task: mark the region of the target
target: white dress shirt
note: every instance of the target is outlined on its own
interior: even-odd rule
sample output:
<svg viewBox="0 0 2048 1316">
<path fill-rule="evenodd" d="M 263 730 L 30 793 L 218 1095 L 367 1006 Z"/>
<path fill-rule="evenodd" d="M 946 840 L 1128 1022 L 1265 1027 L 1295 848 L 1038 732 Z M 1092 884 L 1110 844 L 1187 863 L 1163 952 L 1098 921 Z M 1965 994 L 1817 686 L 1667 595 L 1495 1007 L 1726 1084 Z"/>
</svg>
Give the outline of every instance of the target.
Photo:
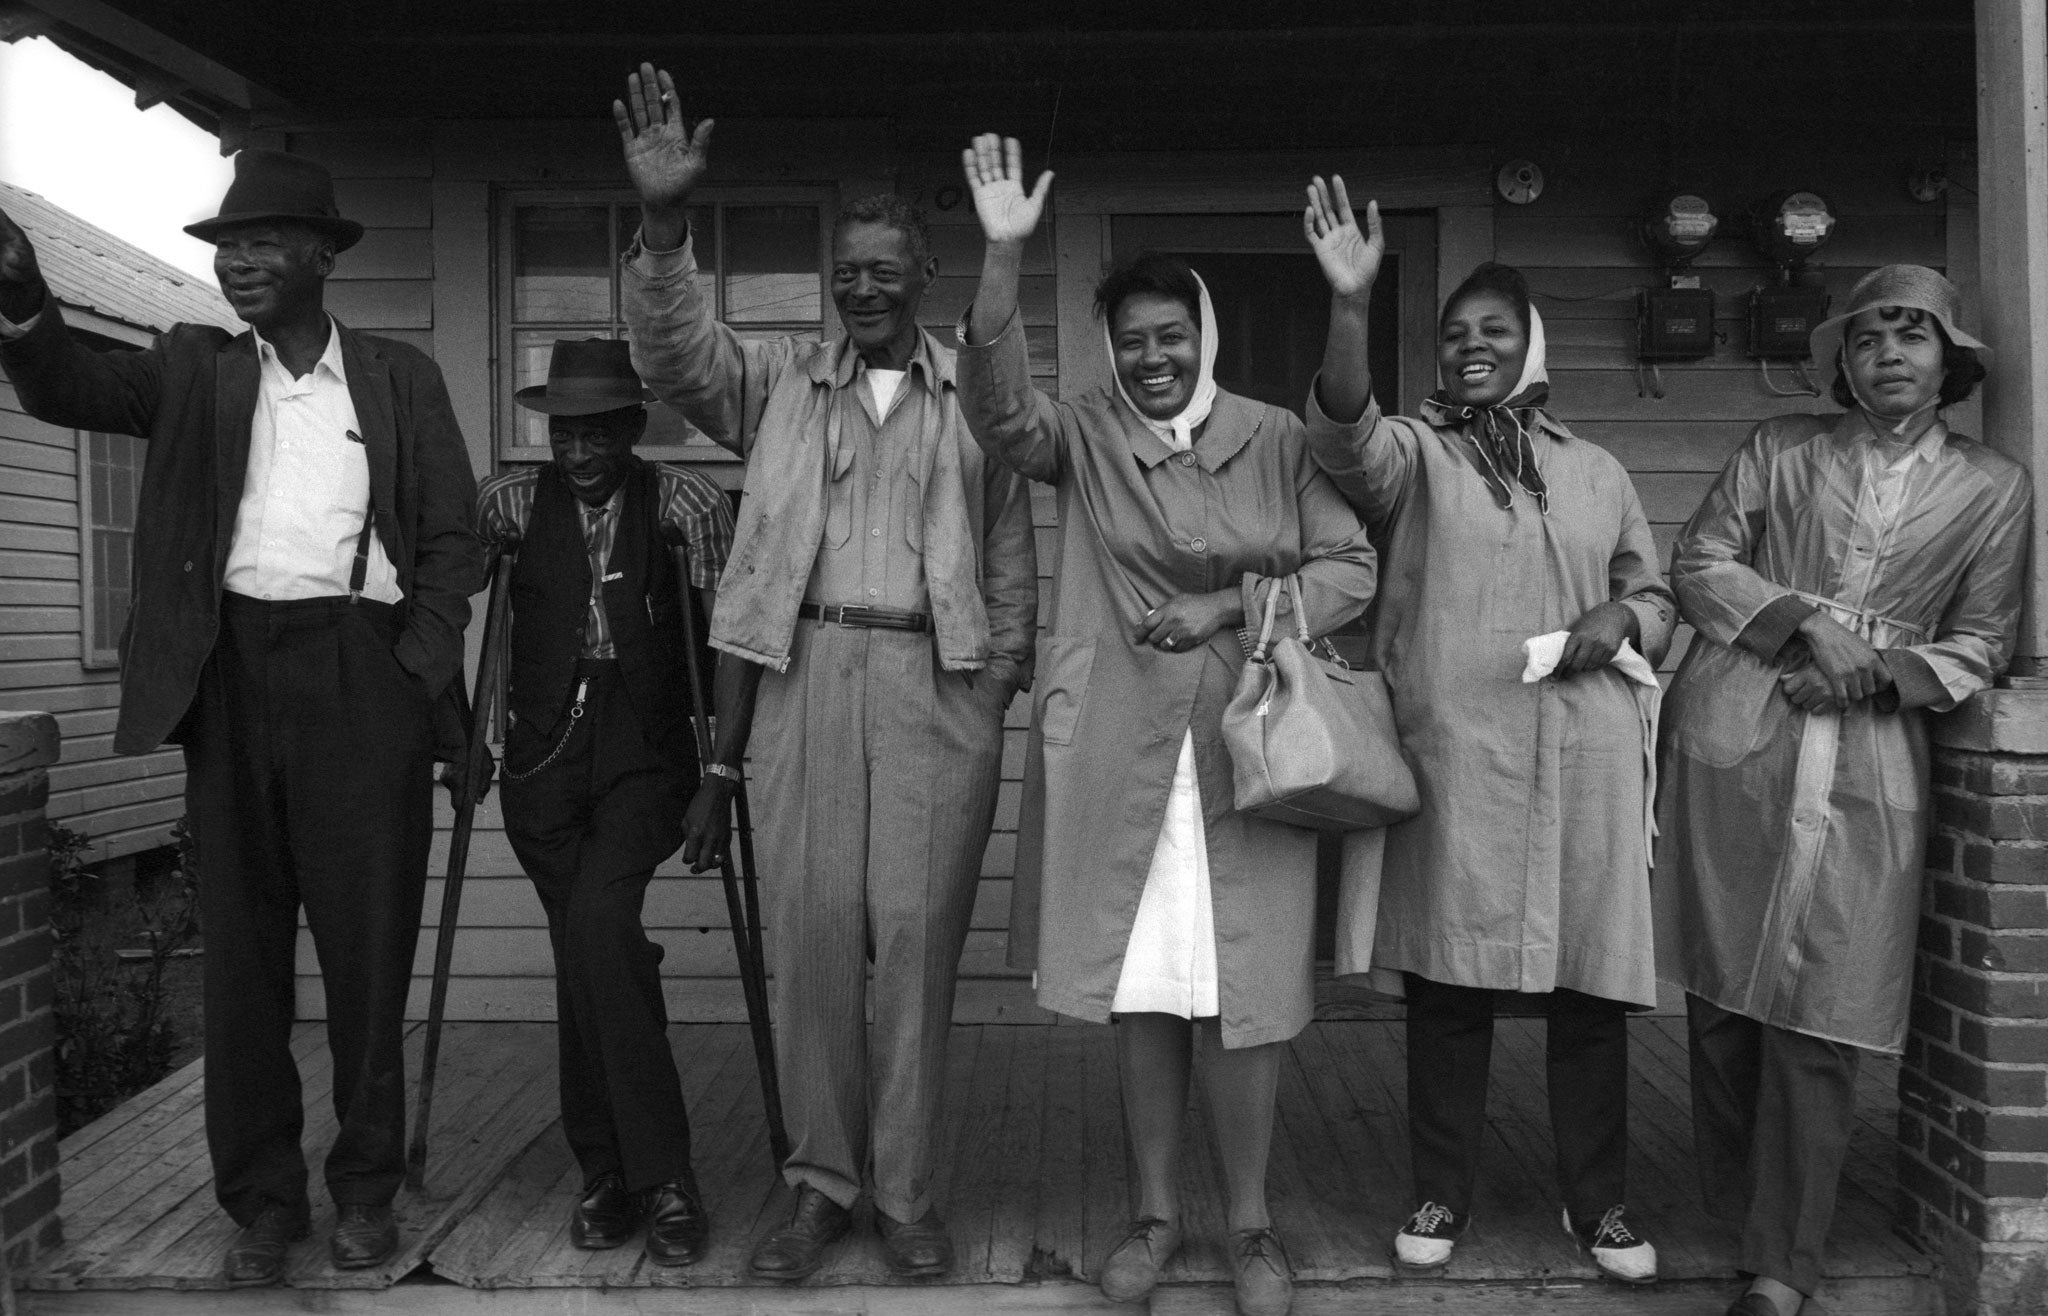
<svg viewBox="0 0 2048 1316">
<path fill-rule="evenodd" d="M 264 600 L 286 600 L 347 594 L 356 546 L 370 502 L 368 456 L 347 384 L 338 328 L 331 320 L 327 349 L 311 371 L 296 379 L 261 333 L 255 333 L 261 379 L 252 420 L 247 468 L 228 553 L 224 584 L 228 591 Z M 363 597 L 394 604 L 402 599 L 393 567 L 375 533 L 371 535 Z"/>
</svg>

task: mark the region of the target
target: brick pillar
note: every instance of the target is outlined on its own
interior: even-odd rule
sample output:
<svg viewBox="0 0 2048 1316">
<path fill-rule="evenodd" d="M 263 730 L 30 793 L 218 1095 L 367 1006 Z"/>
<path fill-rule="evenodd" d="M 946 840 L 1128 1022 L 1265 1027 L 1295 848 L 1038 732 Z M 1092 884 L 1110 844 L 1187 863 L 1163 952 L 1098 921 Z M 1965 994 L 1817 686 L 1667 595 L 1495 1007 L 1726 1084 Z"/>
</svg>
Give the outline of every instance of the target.
<svg viewBox="0 0 2048 1316">
<path fill-rule="evenodd" d="M 1899 1219 L 1937 1258 L 1951 1316 L 2041 1316 L 2048 1311 L 2048 689 L 1989 691 L 1935 725 L 1934 800 L 1911 1032 L 1901 1082 Z"/>
<path fill-rule="evenodd" d="M 45 824 L 48 766 L 59 759 L 59 734 L 54 718 L 45 713 L 0 712 L 0 1244 L 4 1244 L 4 1268 L 17 1273 L 61 1241 L 53 1054 L 53 986 L 49 916 L 49 877 Z"/>
</svg>

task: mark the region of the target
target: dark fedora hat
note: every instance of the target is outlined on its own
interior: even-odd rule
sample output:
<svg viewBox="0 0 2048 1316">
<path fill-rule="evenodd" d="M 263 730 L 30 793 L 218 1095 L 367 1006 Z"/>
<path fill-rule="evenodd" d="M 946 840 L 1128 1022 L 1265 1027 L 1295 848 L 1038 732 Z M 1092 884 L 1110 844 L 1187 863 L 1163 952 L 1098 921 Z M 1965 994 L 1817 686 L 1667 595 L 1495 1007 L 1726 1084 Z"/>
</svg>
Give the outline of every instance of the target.
<svg viewBox="0 0 2048 1316">
<path fill-rule="evenodd" d="M 364 233 L 362 224 L 338 216 L 332 179 L 327 170 L 315 161 L 280 151 L 250 148 L 235 155 L 235 176 L 227 191 L 217 216 L 185 226 L 184 232 L 211 242 L 221 230 L 240 224 L 288 221 L 307 225 L 333 238 L 338 252 L 354 245 Z"/>
<path fill-rule="evenodd" d="M 587 338 L 578 340 L 562 339 L 553 344 L 546 384 L 518 389 L 514 398 L 521 406 L 549 415 L 588 415 L 641 405 L 658 400 L 643 385 L 631 362 L 629 344 L 622 340 Z"/>
</svg>

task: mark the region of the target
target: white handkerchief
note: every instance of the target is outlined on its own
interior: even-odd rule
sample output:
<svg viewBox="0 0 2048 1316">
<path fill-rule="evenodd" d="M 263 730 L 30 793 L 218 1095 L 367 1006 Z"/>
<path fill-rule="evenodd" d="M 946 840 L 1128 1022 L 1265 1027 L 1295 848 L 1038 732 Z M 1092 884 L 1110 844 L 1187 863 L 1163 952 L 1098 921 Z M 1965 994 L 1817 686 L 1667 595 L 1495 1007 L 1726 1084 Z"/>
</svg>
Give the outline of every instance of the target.
<svg viewBox="0 0 2048 1316">
<path fill-rule="evenodd" d="M 1556 669 L 1569 636 L 1568 631 L 1558 631 L 1524 640 L 1523 645 L 1526 661 L 1521 680 L 1525 683 L 1533 683 L 1547 677 Z M 1655 671 L 1629 640 L 1624 640 L 1620 649 L 1610 663 L 1620 674 L 1640 684 L 1653 688 L 1659 686 Z"/>
</svg>

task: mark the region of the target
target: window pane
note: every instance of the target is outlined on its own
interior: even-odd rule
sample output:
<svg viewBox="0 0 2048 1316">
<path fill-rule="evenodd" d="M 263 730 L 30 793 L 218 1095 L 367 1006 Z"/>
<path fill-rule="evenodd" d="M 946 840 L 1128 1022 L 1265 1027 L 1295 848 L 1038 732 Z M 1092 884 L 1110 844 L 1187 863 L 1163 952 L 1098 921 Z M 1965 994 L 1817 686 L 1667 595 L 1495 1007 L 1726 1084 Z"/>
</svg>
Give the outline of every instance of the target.
<svg viewBox="0 0 2048 1316">
<path fill-rule="evenodd" d="M 818 212 L 813 206 L 742 207 L 728 206 L 723 209 L 726 270 L 726 302 L 724 319 L 733 322 L 821 319 Z"/>
<path fill-rule="evenodd" d="M 611 264 L 606 207 L 528 207 L 517 210 L 514 225 L 513 315 L 519 321 L 573 321 L 609 323 L 612 317 Z"/>
</svg>

